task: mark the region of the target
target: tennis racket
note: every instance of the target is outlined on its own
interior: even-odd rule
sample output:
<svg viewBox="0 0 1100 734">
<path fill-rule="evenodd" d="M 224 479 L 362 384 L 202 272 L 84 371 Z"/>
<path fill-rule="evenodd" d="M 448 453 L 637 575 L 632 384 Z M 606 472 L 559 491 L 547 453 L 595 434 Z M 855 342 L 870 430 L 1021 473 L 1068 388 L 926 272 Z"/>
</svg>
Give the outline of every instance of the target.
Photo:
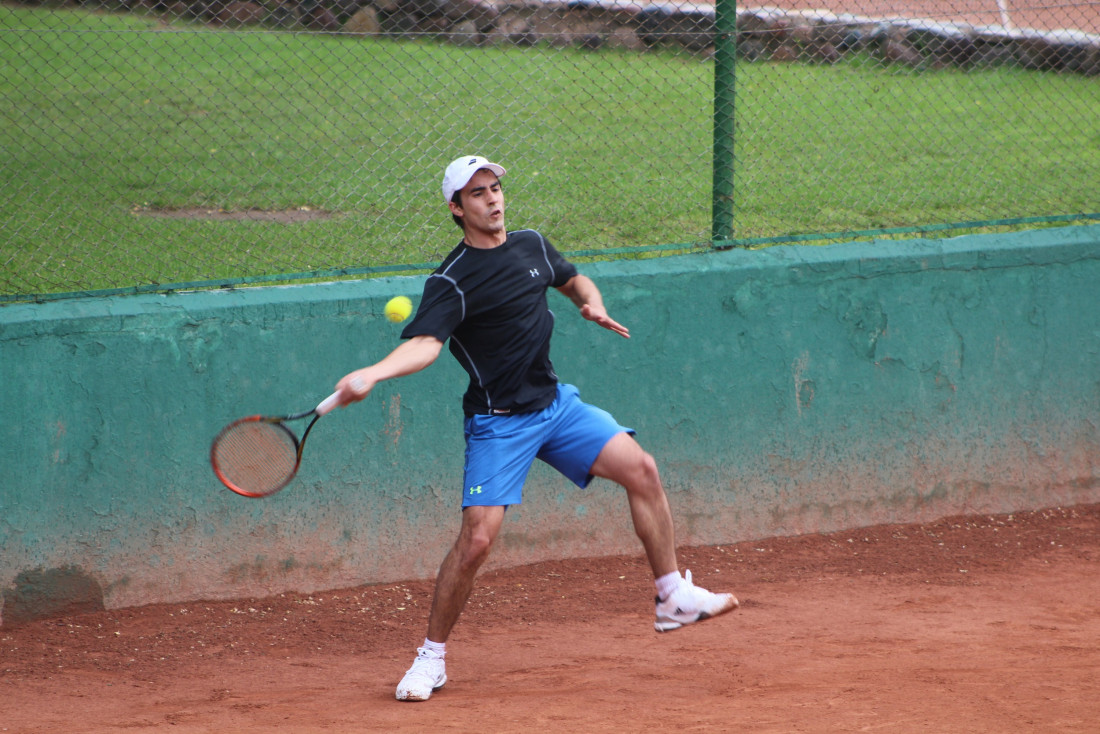
<svg viewBox="0 0 1100 734">
<path fill-rule="evenodd" d="M 341 394 L 338 390 L 309 411 L 281 417 L 255 415 L 239 419 L 224 427 L 211 444 L 210 459 L 212 468 L 219 480 L 231 490 L 245 497 L 258 498 L 272 495 L 287 486 L 299 470 L 306 439 L 317 420 L 341 404 Z M 311 418 L 300 440 L 285 423 Z"/>
</svg>

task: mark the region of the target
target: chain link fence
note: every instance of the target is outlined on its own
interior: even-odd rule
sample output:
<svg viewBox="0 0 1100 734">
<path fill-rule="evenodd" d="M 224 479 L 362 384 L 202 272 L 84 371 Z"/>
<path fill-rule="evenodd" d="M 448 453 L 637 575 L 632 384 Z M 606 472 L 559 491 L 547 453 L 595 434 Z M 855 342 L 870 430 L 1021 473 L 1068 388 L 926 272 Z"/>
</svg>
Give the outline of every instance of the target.
<svg viewBox="0 0 1100 734">
<path fill-rule="evenodd" d="M 509 225 L 537 228 L 574 257 L 639 257 L 668 251 L 1098 220 L 1100 212 L 1100 2 L 1048 4 L 1010 0 L 814 0 L 812 11 L 799 2 L 778 0 L 767 7 L 617 0 L 89 0 L 83 3 L 0 3 L 0 301 L 57 298 L 78 294 L 159 291 L 421 270 L 435 264 L 460 238 L 438 191 L 443 167 L 458 155 L 478 153 L 505 164 Z"/>
</svg>

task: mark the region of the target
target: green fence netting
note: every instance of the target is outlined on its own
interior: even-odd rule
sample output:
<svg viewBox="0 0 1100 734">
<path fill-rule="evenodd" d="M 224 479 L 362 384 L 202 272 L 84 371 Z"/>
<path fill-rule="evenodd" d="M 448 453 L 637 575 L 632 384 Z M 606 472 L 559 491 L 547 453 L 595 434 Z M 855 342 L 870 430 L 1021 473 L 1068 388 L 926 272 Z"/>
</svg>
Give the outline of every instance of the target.
<svg viewBox="0 0 1100 734">
<path fill-rule="evenodd" d="M 73 294 L 154 291 L 415 270 L 436 262 L 460 237 L 438 193 L 443 166 L 457 155 L 480 153 L 507 165 L 508 224 L 541 229 L 560 249 L 581 256 L 634 256 L 705 248 L 995 227 L 1027 227 L 1100 218 L 1100 3 L 1043 4 L 996 0 L 900 2 L 828 0 L 750 5 L 592 0 L 565 2 L 466 0 L 295 0 L 0 3 L 0 301 L 58 298 Z"/>
</svg>

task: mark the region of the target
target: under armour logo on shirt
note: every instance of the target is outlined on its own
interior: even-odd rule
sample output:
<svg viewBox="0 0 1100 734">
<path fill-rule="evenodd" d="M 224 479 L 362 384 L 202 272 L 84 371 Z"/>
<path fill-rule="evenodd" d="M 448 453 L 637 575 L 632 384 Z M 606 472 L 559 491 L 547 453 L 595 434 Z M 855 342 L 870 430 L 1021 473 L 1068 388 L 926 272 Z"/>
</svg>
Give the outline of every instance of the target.
<svg viewBox="0 0 1100 734">
<path fill-rule="evenodd" d="M 538 269 L 534 268 L 533 268 L 529 271 L 532 278 L 537 277 L 538 277 L 539 273 Z"/>
<path fill-rule="evenodd" d="M 479 486 L 469 488 L 469 494 L 471 495 L 478 494 L 482 493 L 482 485 L 477 485 Z"/>
</svg>

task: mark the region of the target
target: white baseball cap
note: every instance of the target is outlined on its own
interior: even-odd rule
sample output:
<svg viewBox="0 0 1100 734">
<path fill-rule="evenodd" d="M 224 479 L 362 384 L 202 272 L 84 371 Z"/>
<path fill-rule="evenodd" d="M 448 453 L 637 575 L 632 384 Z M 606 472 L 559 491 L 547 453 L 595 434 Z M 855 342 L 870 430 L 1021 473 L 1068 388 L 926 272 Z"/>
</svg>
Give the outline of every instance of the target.
<svg viewBox="0 0 1100 734">
<path fill-rule="evenodd" d="M 456 192 L 465 187 L 475 173 L 481 169 L 488 169 L 500 178 L 507 172 L 503 167 L 480 156 L 464 156 L 454 160 L 446 168 L 442 184 L 442 191 L 445 202 L 450 202 Z"/>
</svg>

